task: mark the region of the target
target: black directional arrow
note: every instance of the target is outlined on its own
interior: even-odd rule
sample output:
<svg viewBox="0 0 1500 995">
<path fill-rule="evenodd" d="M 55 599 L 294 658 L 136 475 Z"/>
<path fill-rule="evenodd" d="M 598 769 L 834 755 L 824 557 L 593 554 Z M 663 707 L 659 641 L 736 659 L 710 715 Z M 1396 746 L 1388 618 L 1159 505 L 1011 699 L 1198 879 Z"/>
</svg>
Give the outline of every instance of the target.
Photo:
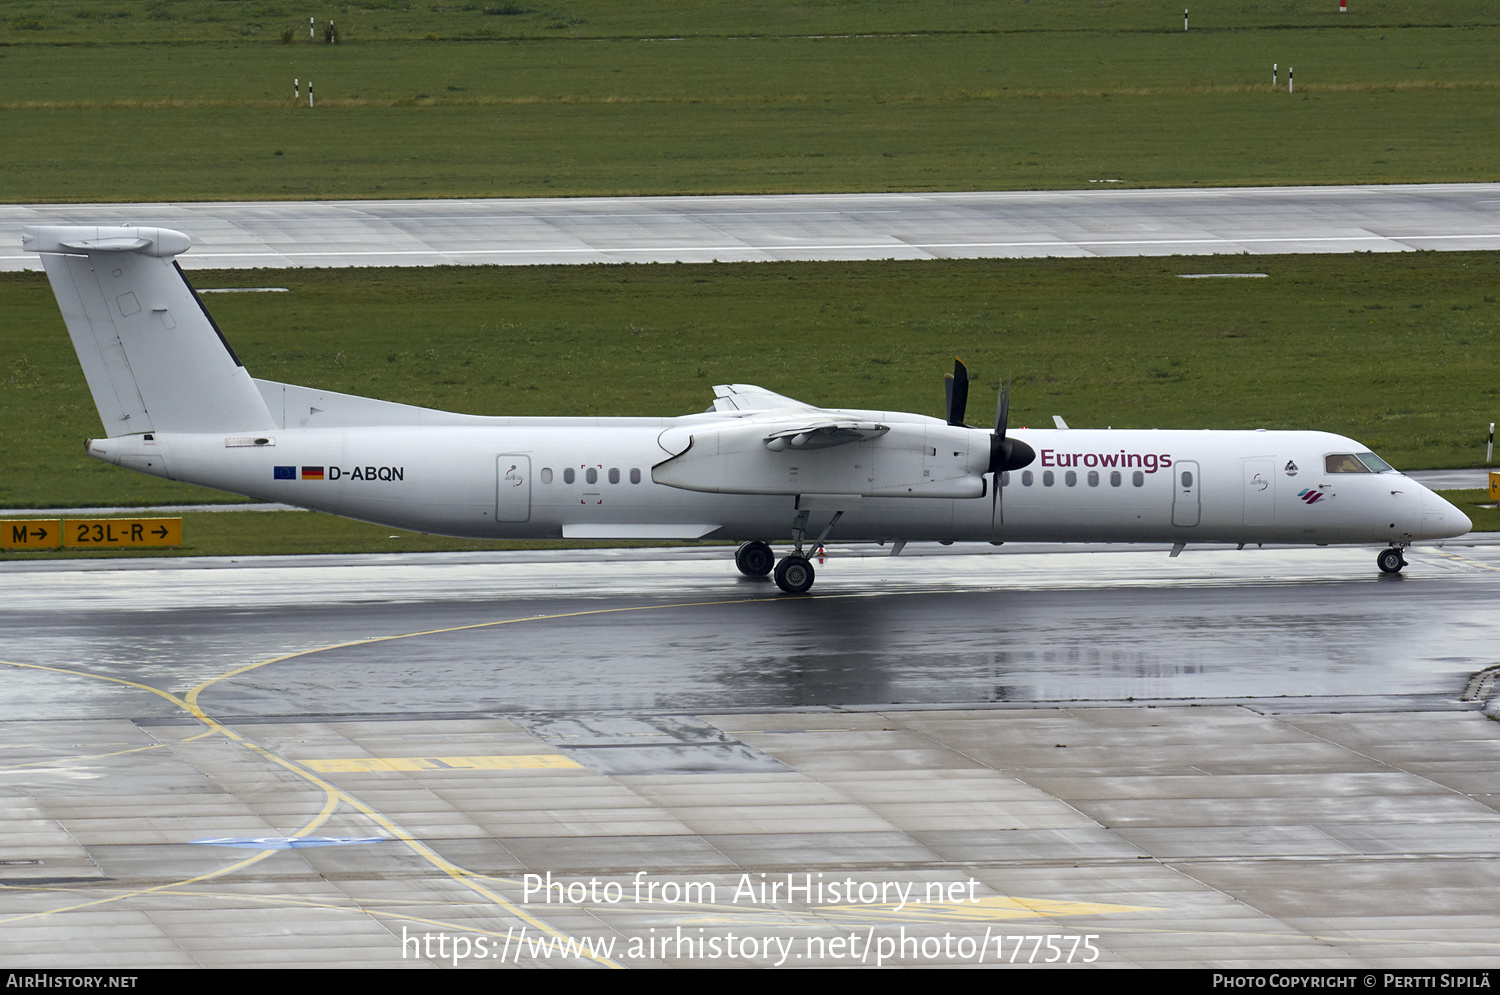
<svg viewBox="0 0 1500 995">
<path fill-rule="evenodd" d="M 159 538 L 165 538 L 168 534 L 168 529 L 164 526 L 160 526 L 152 532 Z"/>
<path fill-rule="evenodd" d="M 48 533 L 44 528 L 39 528 L 35 530 L 35 537 L 39 540 L 45 539 Z"/>
</svg>

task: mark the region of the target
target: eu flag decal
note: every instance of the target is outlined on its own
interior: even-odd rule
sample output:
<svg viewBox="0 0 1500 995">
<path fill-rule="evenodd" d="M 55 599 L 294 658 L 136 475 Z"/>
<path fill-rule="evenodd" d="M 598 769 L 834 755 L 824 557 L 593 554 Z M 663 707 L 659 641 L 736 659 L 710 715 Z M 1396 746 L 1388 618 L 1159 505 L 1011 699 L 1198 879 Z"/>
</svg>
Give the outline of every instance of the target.
<svg viewBox="0 0 1500 995">
<path fill-rule="evenodd" d="M 297 479 L 296 466 L 274 466 L 274 472 L 273 479 L 278 480 L 293 480 Z"/>
</svg>

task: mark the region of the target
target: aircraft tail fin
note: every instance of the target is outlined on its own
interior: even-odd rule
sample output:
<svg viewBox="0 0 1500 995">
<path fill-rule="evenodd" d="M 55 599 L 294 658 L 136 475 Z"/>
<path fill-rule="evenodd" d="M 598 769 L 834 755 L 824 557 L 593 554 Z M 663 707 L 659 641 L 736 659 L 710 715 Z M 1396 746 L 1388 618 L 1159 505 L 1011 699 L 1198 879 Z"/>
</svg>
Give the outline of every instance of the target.
<svg viewBox="0 0 1500 995">
<path fill-rule="evenodd" d="M 23 228 L 23 248 L 40 254 L 108 436 L 152 432 L 207 432 L 264 430 L 274 425 L 264 399 L 173 258 L 192 244 L 187 235 L 167 229 L 115 227 L 41 226 Z"/>
</svg>

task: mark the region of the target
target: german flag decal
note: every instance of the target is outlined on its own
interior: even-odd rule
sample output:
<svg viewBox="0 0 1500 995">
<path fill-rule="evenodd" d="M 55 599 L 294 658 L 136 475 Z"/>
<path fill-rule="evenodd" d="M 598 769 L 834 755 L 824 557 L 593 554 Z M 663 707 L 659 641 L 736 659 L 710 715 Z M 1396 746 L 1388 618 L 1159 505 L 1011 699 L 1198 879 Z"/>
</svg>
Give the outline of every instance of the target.
<svg viewBox="0 0 1500 995">
<path fill-rule="evenodd" d="M 306 480 L 325 480 L 325 470 L 323 466 L 303 466 L 301 469 L 301 479 Z"/>
</svg>

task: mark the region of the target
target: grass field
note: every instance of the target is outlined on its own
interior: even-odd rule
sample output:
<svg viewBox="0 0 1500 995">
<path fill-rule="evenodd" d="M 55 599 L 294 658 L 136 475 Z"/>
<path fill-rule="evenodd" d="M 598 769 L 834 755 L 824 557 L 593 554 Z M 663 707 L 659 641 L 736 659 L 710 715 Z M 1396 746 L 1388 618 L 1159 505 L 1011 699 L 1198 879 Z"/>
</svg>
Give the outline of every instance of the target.
<svg viewBox="0 0 1500 995">
<path fill-rule="evenodd" d="M 54 43 L 243 40 L 279 41 L 282 31 L 292 28 L 294 44 L 308 44 L 308 17 L 316 17 L 319 27 L 313 39 L 322 43 L 325 22 L 335 20 L 343 41 L 443 39 L 533 39 L 629 37 L 788 36 L 856 31 L 875 33 L 1021 33 L 1105 30 L 1149 33 L 1182 31 L 1181 6 L 1124 0 L 954 0 L 917 4 L 892 3 L 887 0 L 672 0 L 644 0 L 626 4 L 614 0 L 472 0 L 468 2 L 418 2 L 414 0 L 366 0 L 356 3 L 329 3 L 324 0 L 149 0 L 145 3 L 101 0 L 6 0 L 2 38 Z M 1208 32 L 1250 28 L 1383 27 L 1468 27 L 1500 23 L 1500 4 L 1490 0 L 1354 0 L 1343 15 L 1327 0 L 1223 0 L 1193 11 L 1193 30 Z"/>
<path fill-rule="evenodd" d="M 950 0 L 916 4 L 871 0 L 642 0 L 628 4 L 612 0 L 475 0 L 460 3 L 420 0 L 364 0 L 353 4 L 319 0 L 148 0 L 144 3 L 102 0 L 6 0 L 0 38 L 11 43 L 74 44 L 251 40 L 277 44 L 288 29 L 295 45 L 309 45 L 309 16 L 319 24 L 311 43 L 320 45 L 328 21 L 334 21 L 343 44 L 382 40 L 466 40 L 739 36 L 765 37 L 849 33 L 1020 33 L 1102 31 L 1178 33 L 1183 29 L 1179 5 L 1120 0 Z M 1195 10 L 1190 24 L 1202 33 L 1249 29 L 1464 27 L 1500 24 L 1500 4 L 1490 0 L 1354 0 L 1342 15 L 1329 0 L 1221 0 Z"/>
<path fill-rule="evenodd" d="M 1500 254 L 1415 253 L 1386 255 L 1254 257 L 1263 280 L 1180 280 L 1176 274 L 1224 267 L 1203 257 L 1102 259 L 195 272 L 198 287 L 284 285 L 289 294 L 214 295 L 209 301 L 221 326 L 253 375 L 479 415 L 673 415 L 704 409 L 717 382 L 752 382 L 819 405 L 941 412 L 943 374 L 960 353 L 982 381 L 973 409 L 983 411 L 1001 377 L 1014 377 L 1013 423 L 1049 425 L 1054 412 L 1078 427 L 1327 429 L 1360 439 L 1401 468 L 1477 465 L 1498 404 Z M 0 482 L 0 508 L 188 502 L 223 497 L 121 470 L 84 457 L 81 440 L 101 430 L 49 287 L 41 274 L 4 274 L 0 293 L 11 355 L 0 375 L 0 415 L 6 426 L 10 471 Z"/>
<path fill-rule="evenodd" d="M 1118 0 L 949 0 L 945 2 L 408 2 L 294 5 L 276 0 L 9 0 L 0 10 L 0 202 L 26 202 L 1074 188 L 1105 180 L 1136 186 L 1496 180 L 1500 158 L 1500 1 L 1353 0 L 1345 16 L 1329 0 L 1228 0 L 1196 12 L 1183 33 L 1179 8 Z M 1019 423 L 1179 427 L 1325 428 L 1355 436 L 1405 467 L 1475 465 L 1496 406 L 1496 256 L 1429 255 L 1255 258 L 1268 281 L 1180 281 L 1174 273 L 1213 265 L 1162 259 L 195 273 L 199 286 L 283 285 L 291 294 L 213 297 L 212 305 L 239 352 L 259 376 L 452 409 L 495 414 L 676 414 L 703 408 L 714 382 L 750 380 L 818 404 L 939 411 L 942 373 L 960 352 L 989 386 L 1014 375 Z M 81 440 L 100 429 L 46 282 L 38 275 L 0 276 L 5 347 L 0 396 L 12 471 L 0 479 L 0 506 L 136 505 L 233 499 L 120 471 L 82 456 Z M 299 514 L 278 517 L 277 538 L 225 536 L 243 516 L 210 516 L 190 527 L 196 552 L 387 549 L 387 531 Z M 328 18 L 338 25 L 340 45 L 320 43 Z M 457 547 L 420 537 L 401 549 Z"/>
<path fill-rule="evenodd" d="M 0 144 L 0 202 L 632 194 L 1081 187 L 1105 178 L 1136 186 L 1487 180 L 1497 176 L 1500 3 L 1362 3 L 1342 17 L 1332 3 L 1222 2 L 1184 33 L 1174 8 L 1080 0 L 1022 3 L 674 5 L 375 4 L 297 8 L 275 2 L 183 0 L 114 9 L 106 2 L 19 3 L 0 26 L 0 104 L 7 140 Z M 345 44 L 307 43 L 309 13 L 345 25 Z M 282 23 L 302 26 L 294 44 L 279 42 Z M 1298 93 L 1284 92 L 1287 66 L 1297 68 Z M 319 107 L 306 107 L 307 79 L 314 80 Z M 1271 89 L 1271 63 L 1280 65 L 1282 87 Z M 293 78 L 303 81 L 303 101 L 293 101 Z"/>
</svg>

